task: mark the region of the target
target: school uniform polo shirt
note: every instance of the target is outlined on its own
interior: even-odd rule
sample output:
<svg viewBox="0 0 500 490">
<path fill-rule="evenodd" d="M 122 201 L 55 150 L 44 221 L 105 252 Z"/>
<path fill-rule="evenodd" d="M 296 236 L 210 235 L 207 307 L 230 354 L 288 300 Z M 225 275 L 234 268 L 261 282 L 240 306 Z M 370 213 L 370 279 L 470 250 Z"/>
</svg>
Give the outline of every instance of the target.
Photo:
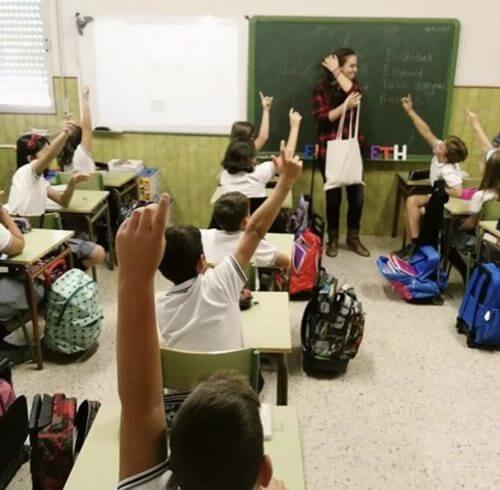
<svg viewBox="0 0 500 490">
<path fill-rule="evenodd" d="M 233 255 L 229 255 L 214 268 L 210 269 L 194 278 L 177 285 L 166 292 L 158 294 L 156 300 L 156 312 L 158 327 L 161 333 L 163 346 L 170 348 L 200 352 L 211 352 L 240 349 L 243 345 L 241 318 L 239 303 L 240 293 L 247 279 L 243 271 Z"/>
<path fill-rule="evenodd" d="M 10 231 L 2 224 L 0 222 L 0 255 L 8 248 L 10 244 L 12 239 L 12 235 Z"/>
<path fill-rule="evenodd" d="M 180 490 L 180 487 L 176 483 L 167 461 L 166 461 L 158 465 L 137 475 L 128 478 L 120 482 L 118 486 L 118 490 Z"/>
<path fill-rule="evenodd" d="M 27 163 L 19 168 L 13 176 L 10 190 L 9 199 L 6 208 L 10 214 L 30 216 L 39 216 L 45 213 L 49 183 L 43 176 L 39 176 L 35 171 L 32 163 Z"/>
<path fill-rule="evenodd" d="M 225 170 L 221 173 L 220 183 L 223 195 L 230 192 L 239 192 L 250 198 L 264 198 L 267 196 L 266 191 L 266 184 L 274 178 L 275 171 L 273 161 L 268 161 L 255 166 L 253 172 L 239 172 L 232 174 Z"/>
<path fill-rule="evenodd" d="M 431 162 L 430 173 L 430 179 L 432 187 L 439 178 L 445 181 L 446 187 L 451 188 L 460 188 L 463 184 L 464 174 L 460 167 L 460 163 L 454 163 L 440 162 L 437 156 L 435 154 Z M 436 146 L 443 142 L 441 141 L 437 141 Z"/>
<path fill-rule="evenodd" d="M 201 230 L 202 243 L 205 257 L 208 262 L 212 264 L 218 264 L 226 257 L 235 252 L 239 239 L 243 233 L 242 231 L 228 232 L 222 230 L 212 229 Z M 261 267 L 272 267 L 275 262 L 277 254 L 277 248 L 264 239 L 260 241 L 253 258 L 256 266 Z"/>
<path fill-rule="evenodd" d="M 91 156 L 82 144 L 80 143 L 77 147 L 73 155 L 72 164 L 65 167 L 65 171 L 69 172 L 92 173 L 96 171 L 95 163 Z"/>
</svg>

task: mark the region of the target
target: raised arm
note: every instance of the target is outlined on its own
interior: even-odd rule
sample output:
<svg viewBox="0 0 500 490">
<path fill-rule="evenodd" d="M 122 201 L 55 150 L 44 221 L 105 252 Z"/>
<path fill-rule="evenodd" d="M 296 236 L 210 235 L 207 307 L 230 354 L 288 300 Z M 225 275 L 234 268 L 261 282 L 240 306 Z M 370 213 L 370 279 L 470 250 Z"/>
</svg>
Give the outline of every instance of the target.
<svg viewBox="0 0 500 490">
<path fill-rule="evenodd" d="M 92 127 L 90 107 L 89 100 L 89 87 L 84 87 L 82 94 L 82 117 L 81 122 L 82 134 L 82 138 L 81 142 L 86 151 L 89 153 L 91 152 L 92 142 Z"/>
<path fill-rule="evenodd" d="M 292 108 L 289 112 L 289 119 L 290 129 L 289 134 L 286 145 L 286 153 L 289 155 L 293 155 L 295 154 L 298 138 L 299 131 L 302 118 L 301 114 Z"/>
<path fill-rule="evenodd" d="M 49 167 L 50 163 L 58 156 L 67 140 L 70 134 L 74 131 L 75 127 L 74 123 L 70 121 L 65 121 L 61 132 L 51 143 L 48 147 L 47 151 L 39 158 L 33 161 L 33 168 L 37 175 L 41 176 L 45 170 Z"/>
<path fill-rule="evenodd" d="M 121 226 L 117 234 L 118 280 L 117 351 L 118 389 L 121 405 L 120 444 L 120 480 L 149 469 L 163 462 L 167 455 L 167 430 L 163 402 L 162 375 L 156 321 L 154 299 L 154 276 L 162 258 L 165 247 L 165 231 L 168 209 L 168 196 L 163 194 L 158 206 L 154 205 L 138 209 Z"/>
<path fill-rule="evenodd" d="M 339 63 L 338 57 L 335 55 L 330 55 L 325 57 L 322 63 L 323 67 L 330 71 L 343 91 L 348 94 L 352 89 L 354 84 L 353 81 L 346 77 L 341 70 Z"/>
<path fill-rule="evenodd" d="M 419 133 L 427 142 L 433 149 L 435 145 L 439 140 L 433 133 L 430 127 L 418 114 L 413 107 L 413 102 L 410 94 L 407 96 L 401 98 L 401 103 L 403 108 Z"/>
<path fill-rule="evenodd" d="M 89 180 L 89 175 L 79 173 L 71 176 L 71 177 L 64 191 L 57 191 L 49 187 L 47 192 L 49 198 L 58 204 L 63 207 L 67 207 L 70 202 L 77 184 L 84 182 Z"/>
<path fill-rule="evenodd" d="M 479 118 L 477 114 L 471 111 L 467 107 L 467 120 L 473 129 L 482 151 L 485 152 L 492 148 L 492 144 L 486 133 L 482 127 Z"/>
<path fill-rule="evenodd" d="M 9 256 L 17 255 L 21 253 L 24 249 L 25 245 L 25 241 L 24 237 L 16 224 L 12 218 L 8 213 L 3 207 L 3 201 L 4 191 L 0 191 L 0 222 L 10 233 L 12 238 L 8 247 L 1 252 L 5 253 Z"/>
<path fill-rule="evenodd" d="M 261 123 L 258 136 L 255 140 L 255 146 L 257 151 L 259 151 L 263 148 L 269 137 L 270 127 L 270 113 L 273 101 L 273 97 L 266 96 L 261 92 L 259 92 L 260 97 L 262 106 L 262 116 Z"/>
<path fill-rule="evenodd" d="M 301 173 L 302 167 L 302 162 L 296 157 L 292 158 L 285 150 L 285 144 L 282 140 L 281 145 L 279 158 L 273 157 L 274 164 L 278 169 L 280 176 L 277 184 L 271 194 L 261 206 L 252 214 L 244 231 L 238 243 L 235 254 L 235 258 L 243 269 L 247 267 L 259 244 L 276 218 L 283 202 Z"/>
</svg>

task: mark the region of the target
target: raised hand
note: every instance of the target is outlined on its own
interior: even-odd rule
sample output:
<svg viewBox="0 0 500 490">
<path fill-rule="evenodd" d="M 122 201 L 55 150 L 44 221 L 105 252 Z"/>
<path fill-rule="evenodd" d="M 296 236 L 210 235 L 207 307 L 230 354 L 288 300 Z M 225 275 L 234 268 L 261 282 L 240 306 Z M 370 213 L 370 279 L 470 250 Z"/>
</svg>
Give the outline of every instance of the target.
<svg viewBox="0 0 500 490">
<path fill-rule="evenodd" d="M 302 115 L 298 112 L 291 108 L 289 112 L 289 116 L 290 126 L 293 127 L 299 127 L 302 119 Z"/>
<path fill-rule="evenodd" d="M 324 67 L 333 74 L 339 69 L 339 64 L 338 57 L 335 55 L 330 55 L 326 57 L 325 57 L 322 63 L 323 68 Z"/>
<path fill-rule="evenodd" d="M 466 110 L 467 120 L 470 125 L 474 125 L 479 123 L 479 118 L 477 114 L 477 113 L 472 112 L 467 106 Z"/>
<path fill-rule="evenodd" d="M 73 121 L 67 120 L 63 123 L 62 131 L 67 135 L 68 135 L 72 134 L 75 130 L 77 126 Z"/>
<path fill-rule="evenodd" d="M 77 173 L 71 176 L 71 183 L 74 185 L 76 185 L 80 183 L 88 181 L 90 178 L 91 177 L 87 174 L 81 173 Z"/>
<path fill-rule="evenodd" d="M 279 173 L 279 181 L 283 182 L 287 185 L 293 185 L 301 174 L 303 163 L 298 156 L 294 156 L 287 153 L 285 143 L 282 139 L 280 146 L 280 153 L 279 157 L 272 156 L 273 162 Z"/>
<path fill-rule="evenodd" d="M 411 95 L 412 94 L 408 94 L 408 95 L 401 98 L 401 104 L 404 110 L 407 112 L 411 111 L 413 108 L 413 103 Z"/>
<path fill-rule="evenodd" d="M 265 110 L 270 111 L 272 106 L 273 99 L 274 98 L 270 96 L 266 96 L 260 91 L 259 93 L 263 110 Z"/>
<path fill-rule="evenodd" d="M 163 194 L 158 204 L 136 209 L 128 219 L 123 222 L 118 231 L 116 239 L 117 256 L 121 275 L 125 274 L 133 279 L 137 284 L 141 284 L 141 280 L 152 279 L 163 257 L 166 244 L 165 231 L 168 216 L 169 198 L 168 194 Z"/>
</svg>

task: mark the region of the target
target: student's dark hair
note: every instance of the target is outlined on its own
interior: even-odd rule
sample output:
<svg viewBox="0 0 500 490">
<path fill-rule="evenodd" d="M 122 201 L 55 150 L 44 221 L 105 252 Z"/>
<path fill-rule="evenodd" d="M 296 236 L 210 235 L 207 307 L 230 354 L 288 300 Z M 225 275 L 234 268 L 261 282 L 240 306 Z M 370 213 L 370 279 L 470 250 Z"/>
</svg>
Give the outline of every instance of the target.
<svg viewBox="0 0 500 490">
<path fill-rule="evenodd" d="M 73 132 L 69 136 L 61 152 L 57 157 L 59 166 L 64 170 L 64 167 L 72 164 L 73 156 L 76 149 L 81 142 L 82 138 L 82 131 L 81 127 L 77 126 Z"/>
<path fill-rule="evenodd" d="M 251 139 L 255 137 L 255 127 L 252 123 L 245 121 L 237 121 L 233 123 L 231 130 L 230 137 L 232 139 L 236 138 L 240 138 Z"/>
<path fill-rule="evenodd" d="M 199 385 L 188 397 L 174 419 L 170 436 L 171 459 L 174 476 L 182 490 L 218 490 L 222 489 L 241 490 L 253 490 L 264 456 L 263 431 L 259 413 L 259 397 L 243 377 L 230 371 L 221 371 Z"/>
<path fill-rule="evenodd" d="M 18 138 L 16 148 L 16 152 L 17 168 L 19 168 L 26 164 L 31 160 L 35 159 L 37 153 L 46 145 L 50 144 L 49 140 L 45 137 L 34 133 L 24 135 Z"/>
<path fill-rule="evenodd" d="M 246 172 L 250 173 L 254 171 L 254 161 L 256 154 L 256 149 L 253 140 L 246 138 L 236 138 L 231 140 L 227 148 L 222 164 L 223 168 L 231 174 L 234 174 L 240 172 Z"/>
<path fill-rule="evenodd" d="M 168 227 L 165 233 L 167 243 L 162 261 L 159 268 L 164 277 L 171 281 L 175 284 L 179 284 L 197 276 L 197 264 L 200 258 L 203 253 L 203 249 L 200 230 L 195 227 L 187 225 L 185 226 L 174 226 Z"/>
<path fill-rule="evenodd" d="M 500 199 L 500 148 L 495 150 L 490 150 L 487 155 L 485 163 L 484 171 L 480 186 L 480 190 L 491 190 L 496 192 L 499 199 Z"/>
<path fill-rule="evenodd" d="M 460 138 L 454 135 L 450 135 L 445 139 L 445 144 L 447 151 L 447 159 L 449 163 L 456 163 L 465 161 L 468 155 L 468 150 L 467 146 L 464 141 Z"/>
<path fill-rule="evenodd" d="M 240 230 L 241 224 L 245 217 L 247 217 L 250 209 L 250 201 L 245 195 L 239 192 L 231 192 L 221 196 L 214 204 L 214 218 L 217 224 L 222 230 L 230 232 Z"/>
<path fill-rule="evenodd" d="M 339 63 L 339 67 L 342 67 L 350 56 L 357 56 L 354 50 L 348 47 L 342 47 L 333 51 L 331 54 L 337 56 Z M 321 81 L 326 84 L 331 85 L 335 80 L 333 74 L 322 65 L 324 57 L 320 61 L 319 66 L 321 70 Z M 337 86 L 337 83 L 333 84 Z"/>
</svg>

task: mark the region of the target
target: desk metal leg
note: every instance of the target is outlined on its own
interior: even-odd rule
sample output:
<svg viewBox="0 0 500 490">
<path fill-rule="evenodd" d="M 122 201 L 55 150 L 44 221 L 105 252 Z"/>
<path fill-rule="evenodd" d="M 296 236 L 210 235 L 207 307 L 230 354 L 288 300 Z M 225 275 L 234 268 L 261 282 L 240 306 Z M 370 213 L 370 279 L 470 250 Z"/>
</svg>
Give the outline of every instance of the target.
<svg viewBox="0 0 500 490">
<path fill-rule="evenodd" d="M 277 365 L 277 405 L 287 406 L 288 402 L 288 369 L 286 357 L 286 354 L 282 353 L 280 354 L 274 354 L 273 357 L 275 357 Z"/>
<path fill-rule="evenodd" d="M 392 228 L 392 237 L 396 237 L 398 232 L 399 217 L 400 213 L 400 208 L 402 196 L 402 193 L 401 182 L 398 182 L 396 193 L 394 210 Z"/>
<path fill-rule="evenodd" d="M 106 208 L 105 218 L 106 220 L 107 238 L 109 250 L 109 254 L 108 265 L 110 270 L 114 270 L 114 266 L 116 262 L 116 259 L 114 243 L 114 236 L 113 232 L 111 228 L 111 223 L 109 205 Z"/>
<path fill-rule="evenodd" d="M 41 346 L 40 332 L 39 328 L 38 319 L 38 307 L 36 299 L 35 286 L 34 281 L 28 270 L 25 271 L 26 277 L 26 294 L 30 311 L 33 328 L 34 343 L 35 343 L 36 360 L 38 369 L 43 369 L 43 358 Z"/>
<path fill-rule="evenodd" d="M 93 224 L 93 220 L 87 215 L 85 215 L 85 220 L 87 224 L 87 229 L 90 241 L 95 242 L 96 242 L 94 234 Z M 96 266 L 92 267 L 92 276 L 94 281 L 97 282 L 97 271 Z"/>
</svg>

